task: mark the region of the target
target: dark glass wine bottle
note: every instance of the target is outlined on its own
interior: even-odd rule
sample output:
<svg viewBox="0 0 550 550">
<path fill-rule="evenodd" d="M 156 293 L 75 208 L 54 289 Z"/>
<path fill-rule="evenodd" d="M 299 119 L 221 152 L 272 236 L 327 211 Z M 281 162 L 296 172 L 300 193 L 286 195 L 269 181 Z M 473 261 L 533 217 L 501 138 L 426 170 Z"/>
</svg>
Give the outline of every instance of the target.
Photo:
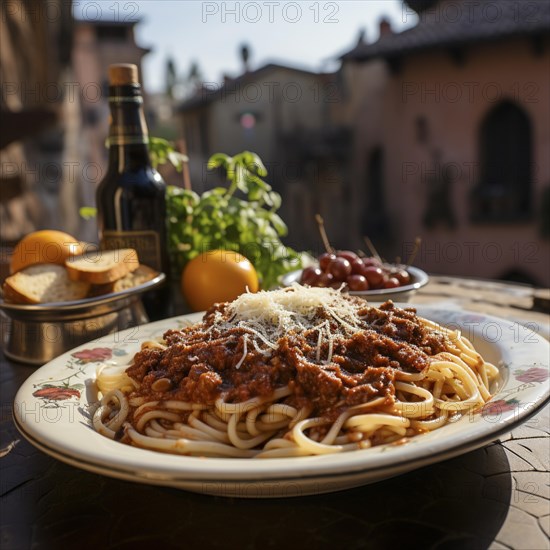
<svg viewBox="0 0 550 550">
<path fill-rule="evenodd" d="M 109 162 L 107 171 L 97 190 L 96 198 L 100 244 L 101 249 L 134 248 L 138 253 L 140 263 L 169 275 L 166 232 L 166 185 L 159 173 L 152 167 L 148 146 L 149 138 L 143 110 L 143 99 L 136 65 L 118 64 L 109 66 L 109 100 L 111 119 L 108 141 L 109 147 Z"/>
</svg>

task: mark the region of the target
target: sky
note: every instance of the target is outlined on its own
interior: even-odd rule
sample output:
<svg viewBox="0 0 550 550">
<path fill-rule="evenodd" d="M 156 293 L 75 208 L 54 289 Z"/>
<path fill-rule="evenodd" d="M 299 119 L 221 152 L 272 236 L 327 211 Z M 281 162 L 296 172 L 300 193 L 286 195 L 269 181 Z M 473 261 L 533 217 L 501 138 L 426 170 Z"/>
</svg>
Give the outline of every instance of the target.
<svg viewBox="0 0 550 550">
<path fill-rule="evenodd" d="M 400 0 L 288 1 L 239 1 L 149 0 L 74 0 L 74 14 L 79 19 L 115 19 L 121 21 L 139 18 L 142 22 L 136 26 L 136 41 L 140 46 L 152 48 L 152 52 L 145 56 L 143 62 L 144 86 L 150 92 L 165 90 L 166 61 L 170 56 L 174 59 L 178 76 L 187 76 L 192 62 L 197 62 L 205 82 L 220 82 L 225 74 L 235 76 L 243 72 L 239 52 L 241 44 L 247 43 L 251 52 L 250 63 L 252 70 L 270 62 L 278 62 L 316 71 L 335 69 L 337 56 L 355 45 L 360 29 L 365 28 L 367 42 L 378 38 L 378 23 L 383 16 L 389 19 L 394 30 L 401 30 L 414 24 L 417 18 Z"/>
</svg>

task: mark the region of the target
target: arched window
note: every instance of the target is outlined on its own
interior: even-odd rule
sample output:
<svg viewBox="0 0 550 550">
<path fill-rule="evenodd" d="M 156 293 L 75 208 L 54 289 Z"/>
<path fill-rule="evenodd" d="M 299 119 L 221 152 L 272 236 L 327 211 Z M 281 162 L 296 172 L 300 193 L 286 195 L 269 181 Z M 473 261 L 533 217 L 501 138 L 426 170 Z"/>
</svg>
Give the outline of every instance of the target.
<svg viewBox="0 0 550 550">
<path fill-rule="evenodd" d="M 480 159 L 481 163 L 479 175 L 480 179 L 474 193 L 473 213 L 476 220 L 510 221 L 527 219 L 531 212 L 532 167 L 531 160 L 531 123 L 527 114 L 521 107 L 511 102 L 503 102 L 492 109 L 485 118 L 480 128 Z"/>
<path fill-rule="evenodd" d="M 368 163 L 367 202 L 368 209 L 372 211 L 384 211 L 384 192 L 383 188 L 384 184 L 383 163 L 383 150 L 379 147 L 372 151 Z"/>
<path fill-rule="evenodd" d="M 364 210 L 363 233 L 370 236 L 374 239 L 379 239 L 385 236 L 387 223 L 384 190 L 384 155 L 382 147 L 377 147 L 371 151 L 367 157 L 366 172 L 366 190 L 365 194 L 366 202 Z"/>
</svg>

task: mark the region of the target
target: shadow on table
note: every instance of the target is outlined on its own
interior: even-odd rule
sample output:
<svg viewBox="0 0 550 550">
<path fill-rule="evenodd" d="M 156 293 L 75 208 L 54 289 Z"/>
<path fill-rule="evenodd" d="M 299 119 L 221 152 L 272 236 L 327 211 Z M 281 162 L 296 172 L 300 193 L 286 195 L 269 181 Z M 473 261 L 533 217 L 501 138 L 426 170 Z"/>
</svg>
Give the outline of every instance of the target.
<svg viewBox="0 0 550 550">
<path fill-rule="evenodd" d="M 492 445 L 457 458 L 437 464 L 382 482 L 343 492 L 291 499 L 253 500 L 203 496 L 181 491 L 118 481 L 80 471 L 52 460 L 39 453 L 27 459 L 49 462 L 42 476 L 27 483 L 25 490 L 10 493 L 3 498 L 3 541 L 26 542 L 48 548 L 74 544 L 81 548 L 105 548 L 132 549 L 149 547 L 168 548 L 292 548 L 296 547 L 361 549 L 396 548 L 405 544 L 410 548 L 454 549 L 462 548 L 477 549 L 486 548 L 491 544 L 506 518 L 513 488 L 508 461 L 502 446 Z"/>
</svg>

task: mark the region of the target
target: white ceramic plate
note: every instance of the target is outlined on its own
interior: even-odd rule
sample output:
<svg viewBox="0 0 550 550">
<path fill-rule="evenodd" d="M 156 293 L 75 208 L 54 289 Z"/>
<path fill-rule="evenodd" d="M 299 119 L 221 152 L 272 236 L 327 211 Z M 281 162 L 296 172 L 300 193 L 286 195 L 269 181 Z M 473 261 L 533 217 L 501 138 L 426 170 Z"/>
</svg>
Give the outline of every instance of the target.
<svg viewBox="0 0 550 550">
<path fill-rule="evenodd" d="M 420 315 L 452 328 L 460 327 L 486 359 L 499 365 L 502 377 L 494 397 L 484 409 L 433 432 L 412 438 L 407 444 L 379 446 L 371 449 L 322 456 L 258 460 L 175 456 L 132 447 L 101 436 L 90 427 L 89 407 L 96 401 L 95 372 L 102 363 L 126 364 L 144 341 L 165 331 L 198 320 L 200 314 L 164 320 L 110 335 L 77 348 L 57 358 L 35 372 L 21 387 L 14 402 L 14 415 L 17 427 L 28 440 L 41 450 L 68 464 L 108 476 L 140 482 L 174 487 L 202 493 L 242 497 L 264 497 L 297 496 L 329 492 L 367 484 L 455 456 L 486 444 L 525 420 L 537 411 L 549 397 L 549 343 L 539 335 L 513 322 L 473 313 L 417 307 Z"/>
</svg>

